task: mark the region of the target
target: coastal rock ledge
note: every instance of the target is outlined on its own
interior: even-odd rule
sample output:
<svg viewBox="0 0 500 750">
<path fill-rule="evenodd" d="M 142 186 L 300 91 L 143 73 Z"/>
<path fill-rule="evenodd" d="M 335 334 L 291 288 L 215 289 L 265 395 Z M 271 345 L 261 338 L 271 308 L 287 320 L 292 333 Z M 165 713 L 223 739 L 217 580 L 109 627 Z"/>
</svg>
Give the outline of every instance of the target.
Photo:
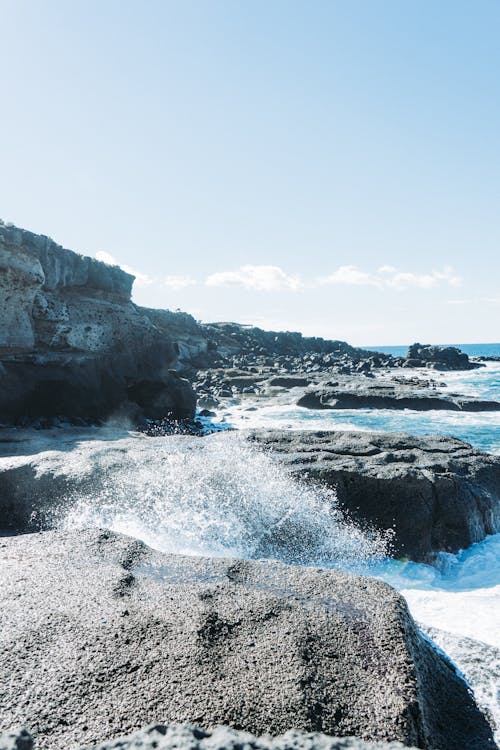
<svg viewBox="0 0 500 750">
<path fill-rule="evenodd" d="M 468 688 L 449 661 L 420 634 L 401 595 L 383 582 L 338 571 L 290 566 L 278 562 L 188 557 L 158 553 L 138 541 L 107 531 L 93 529 L 70 532 L 53 531 L 3 538 L 0 542 L 2 637 L 0 644 L 0 731 L 21 725 L 29 727 L 37 737 L 37 747 L 58 750 L 110 740 L 156 722 L 189 723 L 208 728 L 223 724 L 258 735 L 278 735 L 293 729 L 339 736 L 355 736 L 368 741 L 397 741 L 426 750 L 492 750 L 495 746 L 490 727 Z"/>
<path fill-rule="evenodd" d="M 455 552 L 500 531 L 500 457 L 477 450 L 464 441 L 446 436 L 414 436 L 404 433 L 394 433 L 354 431 L 317 431 L 268 430 L 248 432 L 247 438 L 254 445 L 267 451 L 296 476 L 320 482 L 335 488 L 340 505 L 356 523 L 381 530 L 394 529 L 393 554 L 428 563 L 438 551 Z"/>
</svg>

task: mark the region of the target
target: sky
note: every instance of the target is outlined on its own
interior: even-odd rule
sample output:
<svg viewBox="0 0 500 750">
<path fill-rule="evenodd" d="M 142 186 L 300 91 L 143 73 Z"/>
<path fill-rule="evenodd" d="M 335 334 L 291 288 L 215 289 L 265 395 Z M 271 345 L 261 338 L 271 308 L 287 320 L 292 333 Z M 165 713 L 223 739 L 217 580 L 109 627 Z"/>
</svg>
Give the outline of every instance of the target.
<svg viewBox="0 0 500 750">
<path fill-rule="evenodd" d="M 49 237 L 64 246 L 135 272 L 134 301 L 145 306 L 186 310 L 202 321 L 237 321 L 275 330 L 293 330 L 368 346 L 412 343 L 499 342 L 500 334 L 500 4 L 498 0 L 198 0 L 0 0 L 0 218 Z"/>
</svg>

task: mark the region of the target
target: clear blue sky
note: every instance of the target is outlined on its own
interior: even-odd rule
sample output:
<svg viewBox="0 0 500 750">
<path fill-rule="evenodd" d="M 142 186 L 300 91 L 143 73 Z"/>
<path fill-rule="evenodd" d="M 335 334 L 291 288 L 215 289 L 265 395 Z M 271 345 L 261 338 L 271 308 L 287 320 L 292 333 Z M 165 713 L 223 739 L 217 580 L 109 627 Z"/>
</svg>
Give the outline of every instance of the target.
<svg viewBox="0 0 500 750">
<path fill-rule="evenodd" d="M 133 298 L 142 305 L 186 309 L 202 320 L 235 320 L 348 340 L 356 344 L 397 344 L 418 340 L 432 342 L 498 341 L 500 337 L 500 2 L 496 0 L 439 0 L 247 1 L 0 0 L 1 43 L 0 48 L 0 217 L 29 229 L 49 235 L 64 246 L 136 269 L 140 275 Z"/>
</svg>

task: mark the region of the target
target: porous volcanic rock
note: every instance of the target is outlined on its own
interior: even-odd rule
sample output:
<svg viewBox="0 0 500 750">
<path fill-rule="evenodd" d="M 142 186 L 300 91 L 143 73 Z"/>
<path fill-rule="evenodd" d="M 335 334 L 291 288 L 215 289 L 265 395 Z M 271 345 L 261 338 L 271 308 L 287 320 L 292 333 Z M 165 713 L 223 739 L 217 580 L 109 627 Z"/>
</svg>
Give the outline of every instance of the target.
<svg viewBox="0 0 500 750">
<path fill-rule="evenodd" d="M 420 411 L 435 410 L 470 411 L 500 411 L 500 402 L 468 398 L 458 394 L 445 392 L 436 388 L 431 388 L 423 384 L 417 385 L 413 382 L 404 383 L 400 380 L 376 378 L 371 380 L 357 376 L 339 376 L 333 381 L 328 381 L 309 387 L 296 403 L 300 406 L 312 409 L 407 409 Z"/>
<path fill-rule="evenodd" d="M 128 404 L 132 413 L 150 414 L 156 404 L 160 409 L 154 417 L 193 418 L 196 400 L 190 384 L 169 372 L 177 360 L 179 346 L 168 330 L 173 314 L 152 317 L 131 302 L 131 290 L 134 277 L 120 269 L 62 248 L 49 238 L 10 226 L 0 225 L 0 421 L 12 421 L 40 417 L 60 417 L 91 419 L 107 416 Z M 154 387 L 154 399 L 145 406 L 133 400 L 133 387 L 145 391 L 149 383 Z"/>
<path fill-rule="evenodd" d="M 222 723 L 257 734 L 280 734 L 290 729 L 375 740 L 396 740 L 428 750 L 494 749 L 490 726 L 478 709 L 469 690 L 450 663 L 421 636 L 401 596 L 384 583 L 342 572 L 289 566 L 277 562 L 195 558 L 155 553 L 138 541 L 106 531 L 91 529 L 71 532 L 52 531 L 1 539 L 0 546 L 2 637 L 0 644 L 0 730 L 23 724 L 35 731 L 39 748 L 65 748 L 108 740 L 160 720 L 166 723 L 192 723 L 209 728 Z"/>
<path fill-rule="evenodd" d="M 339 503 L 355 521 L 381 530 L 394 529 L 393 553 L 419 561 L 429 561 L 437 551 L 455 552 L 483 539 L 487 535 L 500 531 L 500 457 L 484 453 L 457 439 L 439 436 L 418 437 L 402 433 L 380 433 L 337 431 L 314 432 L 310 431 L 271 430 L 250 432 L 248 438 L 256 445 L 269 451 L 290 468 L 295 475 L 312 479 L 336 488 Z"/>
<path fill-rule="evenodd" d="M 260 737 L 225 726 L 219 726 L 212 730 L 206 730 L 187 724 L 182 725 L 152 725 L 132 734 L 92 746 L 92 750 L 174 750 L 260 750 L 404 750 L 409 748 L 401 743 L 367 742 L 354 738 L 335 738 L 319 733 L 304 733 L 292 730 L 283 735 L 276 737 L 265 735 Z M 0 733 L 0 750 L 31 750 L 36 744 L 27 729 L 9 732 Z"/>
<path fill-rule="evenodd" d="M 205 730 L 189 725 L 160 726 L 156 725 L 129 736 L 98 745 L 97 750 L 124 750 L 141 747 L 145 750 L 156 748 L 163 750 L 241 750 L 245 748 L 249 750 L 405 750 L 403 743 L 368 742 L 355 738 L 336 738 L 317 733 L 307 733 L 291 730 L 276 738 L 266 735 L 260 737 L 225 726 L 219 726 L 212 730 Z"/>
</svg>

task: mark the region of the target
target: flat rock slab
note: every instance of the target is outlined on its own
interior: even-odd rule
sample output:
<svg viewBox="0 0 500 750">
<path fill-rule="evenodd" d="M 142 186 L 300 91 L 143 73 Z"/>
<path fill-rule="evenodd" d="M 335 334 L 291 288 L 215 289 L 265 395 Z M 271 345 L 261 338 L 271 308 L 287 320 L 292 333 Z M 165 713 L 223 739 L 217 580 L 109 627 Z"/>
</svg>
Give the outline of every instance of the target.
<svg viewBox="0 0 500 750">
<path fill-rule="evenodd" d="M 429 561 L 437 551 L 455 552 L 483 539 L 487 535 L 500 531 L 500 457 L 480 452 L 461 440 L 447 437 L 420 437 L 399 433 L 270 430 L 249 432 L 248 439 L 254 444 L 271 452 L 296 475 L 312 479 L 336 488 L 339 503 L 355 521 L 381 530 L 394 529 L 393 551 L 395 555 L 408 557 L 417 561 Z"/>
<path fill-rule="evenodd" d="M 45 532 L 0 540 L 0 605 L 2 616 L 0 651 L 0 730 L 23 725 L 31 728 L 40 748 L 64 748 L 94 744 L 126 734 L 159 720 L 166 723 L 192 723 L 209 729 L 221 723 L 256 734 L 280 735 L 291 728 L 340 736 L 357 736 L 370 741 L 397 741 L 423 748 L 482 750 L 495 747 L 490 728 L 467 687 L 448 661 L 420 635 L 402 597 L 385 583 L 331 570 L 295 567 L 273 562 L 193 558 L 157 553 L 131 538 L 95 529 L 76 532 Z"/>
<path fill-rule="evenodd" d="M 436 410 L 469 411 L 500 411 L 500 402 L 468 398 L 462 395 L 410 383 L 395 382 L 389 379 L 369 379 L 358 376 L 340 376 L 334 380 L 312 386 L 298 399 L 297 405 L 311 409 L 405 409 L 421 411 Z"/>
</svg>

